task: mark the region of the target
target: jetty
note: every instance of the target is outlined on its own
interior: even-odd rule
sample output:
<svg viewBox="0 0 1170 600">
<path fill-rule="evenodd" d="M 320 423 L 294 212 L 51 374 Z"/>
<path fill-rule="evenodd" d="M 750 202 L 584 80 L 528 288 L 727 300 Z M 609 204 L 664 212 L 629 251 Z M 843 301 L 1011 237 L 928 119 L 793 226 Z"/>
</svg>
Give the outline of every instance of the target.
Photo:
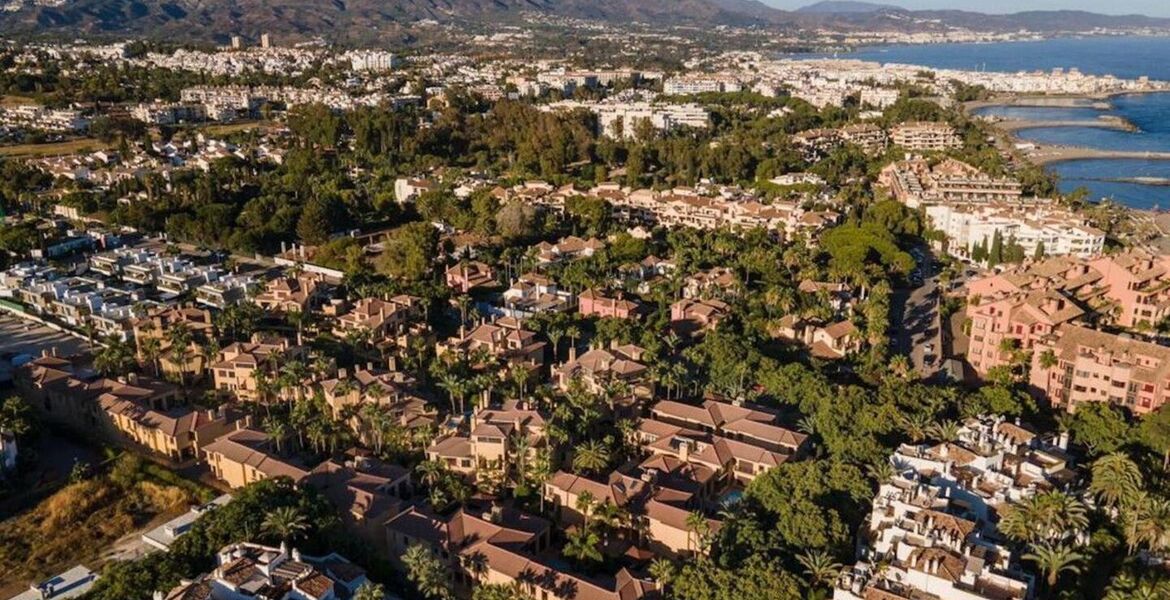
<svg viewBox="0 0 1170 600">
<path fill-rule="evenodd" d="M 1006 119 L 992 121 L 996 126 L 1006 131 L 1012 132 L 1025 129 L 1042 128 L 1075 127 L 1083 127 L 1109 129 L 1134 132 L 1139 129 L 1131 123 L 1121 118 L 1114 117 L 1110 118 L 1072 120 L 1030 120 Z"/>
<path fill-rule="evenodd" d="M 1027 158 L 1034 163 L 1042 165 L 1075 160 L 1100 159 L 1135 159 L 1158 160 L 1170 160 L 1170 151 L 1161 152 L 1112 150 L 1065 146 L 1038 146 L 1034 149 L 1027 152 Z"/>
</svg>

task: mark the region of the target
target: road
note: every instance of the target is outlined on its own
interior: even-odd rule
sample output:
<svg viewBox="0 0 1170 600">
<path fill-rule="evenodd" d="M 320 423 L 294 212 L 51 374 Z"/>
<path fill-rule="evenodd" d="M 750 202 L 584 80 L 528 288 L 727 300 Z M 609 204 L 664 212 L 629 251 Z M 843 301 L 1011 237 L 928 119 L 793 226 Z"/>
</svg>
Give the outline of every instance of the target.
<svg viewBox="0 0 1170 600">
<path fill-rule="evenodd" d="M 925 379 L 933 377 L 940 367 L 941 335 L 939 324 L 939 289 L 938 274 L 933 265 L 933 256 L 926 246 L 916 248 L 919 267 L 922 274 L 922 284 L 914 287 L 895 290 L 891 305 L 891 324 L 894 331 L 894 353 L 909 356 L 912 368 Z"/>
</svg>

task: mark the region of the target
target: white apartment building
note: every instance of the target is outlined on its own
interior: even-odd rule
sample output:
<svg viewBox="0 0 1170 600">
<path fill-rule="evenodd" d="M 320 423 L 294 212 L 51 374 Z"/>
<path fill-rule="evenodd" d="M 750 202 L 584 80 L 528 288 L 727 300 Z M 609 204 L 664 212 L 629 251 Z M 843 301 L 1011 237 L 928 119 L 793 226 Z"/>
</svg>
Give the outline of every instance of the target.
<svg viewBox="0 0 1170 600">
<path fill-rule="evenodd" d="M 741 91 L 743 87 L 742 83 L 734 77 L 722 75 L 686 75 L 669 78 L 664 82 L 663 93 L 669 95 L 685 95 L 705 93 L 732 93 Z"/>
<path fill-rule="evenodd" d="M 1006 244 L 1010 239 L 1022 246 L 1027 257 L 1033 256 L 1038 246 L 1043 243 L 1044 256 L 1066 255 L 1083 258 L 1102 253 L 1105 237 L 1105 233 L 1088 225 L 1083 217 L 1071 211 L 1057 207 L 1025 204 L 935 204 L 926 207 L 926 213 L 933 227 L 946 234 L 949 253 L 960 256 L 970 256 L 971 247 L 984 241 L 990 244 L 997 231 Z"/>
<path fill-rule="evenodd" d="M 1062 487 L 1074 478 L 1063 449 L 1064 437 L 1052 445 L 1018 424 L 996 417 L 987 416 L 965 420 L 955 442 L 901 446 L 890 459 L 897 472 L 893 478 L 881 484 L 874 501 L 858 563 L 845 569 L 838 580 L 833 597 L 838 600 L 857 600 L 879 598 L 937 598 L 949 600 L 1023 600 L 1029 597 L 1033 577 L 1021 570 L 1010 549 L 996 542 L 995 509 L 1042 491 Z"/>
<path fill-rule="evenodd" d="M 909 122 L 895 126 L 890 133 L 891 140 L 893 144 L 914 152 L 925 151 L 943 151 L 949 149 L 961 148 L 963 143 L 955 128 L 946 123 L 936 122 Z"/>
</svg>

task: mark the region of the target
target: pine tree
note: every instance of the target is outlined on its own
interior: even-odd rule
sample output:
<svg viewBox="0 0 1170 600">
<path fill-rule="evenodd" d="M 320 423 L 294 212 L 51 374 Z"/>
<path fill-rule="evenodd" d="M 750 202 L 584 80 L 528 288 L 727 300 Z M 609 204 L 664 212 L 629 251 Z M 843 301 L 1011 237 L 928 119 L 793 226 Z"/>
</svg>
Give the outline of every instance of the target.
<svg viewBox="0 0 1170 600">
<path fill-rule="evenodd" d="M 1004 253 L 1004 244 L 1002 236 L 999 230 L 996 230 L 993 236 L 988 258 L 988 266 L 994 266 L 1003 263 Z"/>
<path fill-rule="evenodd" d="M 306 203 L 304 207 L 296 228 L 298 236 L 305 245 L 319 245 L 328 241 L 332 228 L 329 208 L 324 200 L 314 199 Z"/>
<path fill-rule="evenodd" d="M 1043 241 L 1038 242 L 1034 252 L 1033 257 L 1036 261 L 1045 258 L 1045 247 Z"/>
</svg>

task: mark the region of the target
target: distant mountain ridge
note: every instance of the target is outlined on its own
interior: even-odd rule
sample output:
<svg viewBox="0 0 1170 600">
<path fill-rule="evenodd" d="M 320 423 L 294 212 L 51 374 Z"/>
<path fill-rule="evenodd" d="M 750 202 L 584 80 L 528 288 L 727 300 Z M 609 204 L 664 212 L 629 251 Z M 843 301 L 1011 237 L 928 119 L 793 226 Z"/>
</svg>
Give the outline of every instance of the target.
<svg viewBox="0 0 1170 600">
<path fill-rule="evenodd" d="M 1039 32 L 1086 31 L 1096 28 L 1170 28 L 1170 20 L 1139 16 L 1109 16 L 1077 11 L 1035 11 L 1003 16 L 961 11 L 912 11 L 891 5 L 849 0 L 825 0 L 796 11 L 782 11 L 755 0 L 67 0 L 54 6 L 39 0 L 23 0 L 23 6 L 0 13 L 0 34 L 49 34 L 72 37 L 91 35 L 134 36 L 183 41 L 226 42 L 233 34 L 255 39 L 265 32 L 288 37 L 322 37 L 335 40 L 370 40 L 411 39 L 410 29 L 423 20 L 470 25 L 514 20 L 525 12 L 619 23 L 637 22 L 660 26 L 748 25 L 780 29 L 827 28 L 846 32 L 873 29 L 917 32 L 959 27 L 980 31 L 1017 31 L 1023 29 Z"/>
<path fill-rule="evenodd" d="M 817 14 L 862 14 L 886 11 L 899 11 L 906 10 L 899 6 L 850 0 L 824 0 L 797 9 L 796 13 Z"/>
</svg>

